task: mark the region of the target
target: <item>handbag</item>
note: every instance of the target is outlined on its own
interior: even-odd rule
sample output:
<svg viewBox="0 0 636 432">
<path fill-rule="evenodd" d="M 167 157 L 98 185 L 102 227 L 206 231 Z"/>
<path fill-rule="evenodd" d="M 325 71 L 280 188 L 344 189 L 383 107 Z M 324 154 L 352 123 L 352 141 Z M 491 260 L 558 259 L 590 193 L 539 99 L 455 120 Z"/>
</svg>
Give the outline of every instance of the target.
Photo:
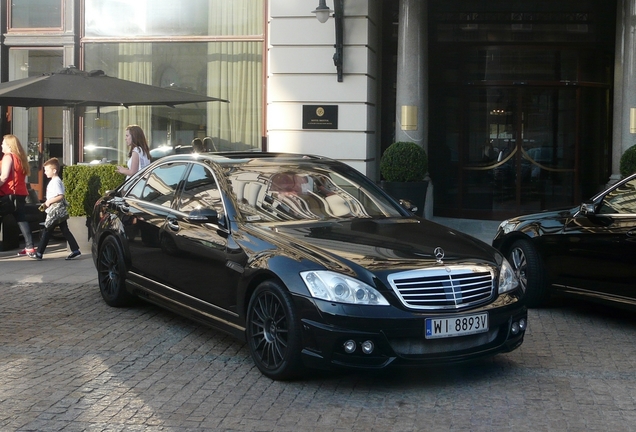
<svg viewBox="0 0 636 432">
<path fill-rule="evenodd" d="M 68 202 L 64 199 L 51 205 L 48 209 L 46 217 L 44 224 L 47 229 L 69 219 L 68 208 Z"/>
<path fill-rule="evenodd" d="M 15 199 L 13 195 L 4 195 L 0 197 L 0 216 L 4 216 L 12 213 L 16 211 Z"/>
</svg>

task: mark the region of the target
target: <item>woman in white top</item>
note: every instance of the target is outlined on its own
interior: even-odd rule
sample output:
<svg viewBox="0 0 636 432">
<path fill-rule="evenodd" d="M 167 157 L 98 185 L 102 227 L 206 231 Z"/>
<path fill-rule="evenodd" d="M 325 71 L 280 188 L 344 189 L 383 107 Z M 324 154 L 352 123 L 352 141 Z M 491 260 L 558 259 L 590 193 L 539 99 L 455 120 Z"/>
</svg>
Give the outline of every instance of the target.
<svg viewBox="0 0 636 432">
<path fill-rule="evenodd" d="M 127 168 L 119 166 L 117 170 L 120 174 L 125 174 L 128 178 L 133 175 L 138 171 L 150 164 L 151 157 L 148 144 L 143 130 L 137 125 L 128 125 L 126 129 L 125 141 L 129 149 L 128 156 Z"/>
</svg>

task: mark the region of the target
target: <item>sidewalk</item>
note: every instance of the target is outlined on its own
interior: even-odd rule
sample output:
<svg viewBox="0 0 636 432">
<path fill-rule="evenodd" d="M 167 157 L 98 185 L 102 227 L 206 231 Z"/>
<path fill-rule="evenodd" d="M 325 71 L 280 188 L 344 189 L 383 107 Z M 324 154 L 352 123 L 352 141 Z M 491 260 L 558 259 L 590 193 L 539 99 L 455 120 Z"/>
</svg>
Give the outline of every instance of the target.
<svg viewBox="0 0 636 432">
<path fill-rule="evenodd" d="M 66 241 L 52 240 L 47 247 L 43 259 L 39 261 L 26 257 L 17 256 L 18 249 L 0 252 L 0 280 L 4 283 L 20 284 L 27 283 L 43 283 L 70 284 L 97 283 L 97 273 L 93 263 L 90 250 L 81 250 L 82 255 L 72 260 L 66 261 L 66 257 L 69 253 L 66 248 Z"/>
</svg>

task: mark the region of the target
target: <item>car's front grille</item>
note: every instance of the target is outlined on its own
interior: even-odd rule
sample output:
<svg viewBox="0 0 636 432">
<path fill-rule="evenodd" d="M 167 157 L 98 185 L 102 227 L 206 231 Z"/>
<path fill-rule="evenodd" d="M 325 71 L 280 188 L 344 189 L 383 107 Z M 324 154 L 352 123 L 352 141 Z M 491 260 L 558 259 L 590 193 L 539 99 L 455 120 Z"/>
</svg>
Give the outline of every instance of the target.
<svg viewBox="0 0 636 432">
<path fill-rule="evenodd" d="M 392 274 L 388 277 L 388 281 L 398 297 L 406 307 L 417 309 L 434 310 L 456 310 L 486 302 L 492 298 L 494 290 L 494 270 L 484 266 L 445 266 L 439 268 L 410 271 Z"/>
</svg>

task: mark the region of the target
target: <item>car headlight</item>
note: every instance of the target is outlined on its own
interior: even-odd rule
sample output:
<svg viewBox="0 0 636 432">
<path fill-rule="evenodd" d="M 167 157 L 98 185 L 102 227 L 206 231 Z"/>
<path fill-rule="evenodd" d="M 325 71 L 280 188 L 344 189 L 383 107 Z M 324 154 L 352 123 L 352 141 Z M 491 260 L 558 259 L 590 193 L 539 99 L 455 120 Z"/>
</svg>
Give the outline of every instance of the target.
<svg viewBox="0 0 636 432">
<path fill-rule="evenodd" d="M 512 267 L 504 257 L 502 264 L 499 275 L 498 294 L 506 293 L 515 289 L 519 286 L 519 282 L 517 277 Z"/>
<path fill-rule="evenodd" d="M 315 298 L 342 303 L 366 305 L 389 305 L 388 301 L 375 289 L 368 285 L 358 280 L 335 272 L 327 271 L 309 271 L 299 273 L 314 299 Z"/>
</svg>

